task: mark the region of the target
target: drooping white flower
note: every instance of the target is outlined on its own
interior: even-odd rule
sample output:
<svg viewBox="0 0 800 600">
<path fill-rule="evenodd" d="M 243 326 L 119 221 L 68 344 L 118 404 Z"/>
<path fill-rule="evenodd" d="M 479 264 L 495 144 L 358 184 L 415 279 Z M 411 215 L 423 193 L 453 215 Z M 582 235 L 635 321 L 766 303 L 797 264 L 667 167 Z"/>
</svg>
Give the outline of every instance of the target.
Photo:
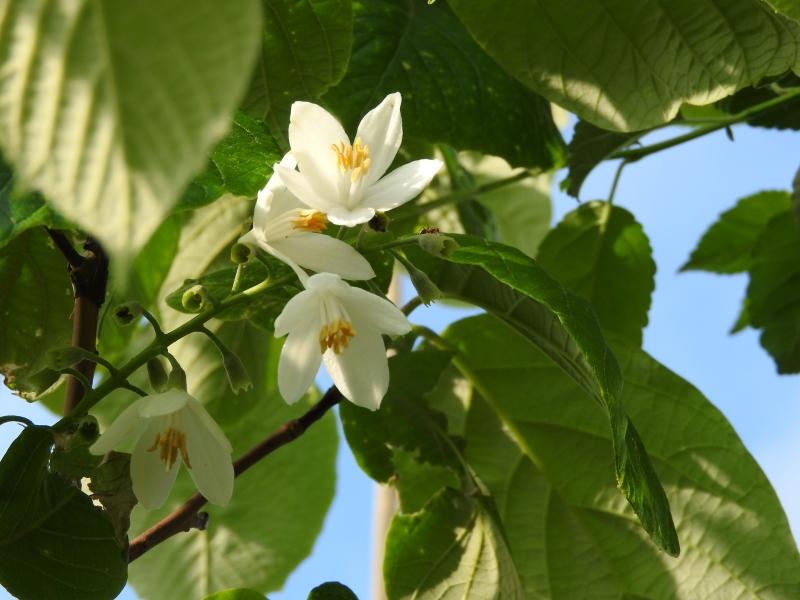
<svg viewBox="0 0 800 600">
<path fill-rule="evenodd" d="M 328 221 L 324 213 L 307 207 L 288 190 L 276 171 L 259 194 L 253 215 L 253 228 L 239 239 L 239 243 L 257 246 L 296 269 L 296 265 L 315 271 L 337 273 L 346 279 L 361 280 L 373 278 L 375 274 L 368 261 L 347 243 L 320 233 L 326 226 Z M 280 164 L 289 169 L 293 169 L 296 163 L 293 157 L 287 153 Z M 305 279 L 305 273 L 297 272 L 301 279 Z"/>
<path fill-rule="evenodd" d="M 424 159 L 410 162 L 383 176 L 394 159 L 402 142 L 401 97 L 398 92 L 389 95 L 362 119 L 352 143 L 339 122 L 321 106 L 306 102 L 296 102 L 292 104 L 289 128 L 289 139 L 292 155 L 296 159 L 299 170 L 280 164 L 276 168 L 286 186 L 308 207 L 326 213 L 329 220 L 337 225 L 352 226 L 369 221 L 377 211 L 387 211 L 412 199 L 426 187 L 442 166 L 441 161 Z"/>
<path fill-rule="evenodd" d="M 174 483 L 181 461 L 185 464 L 198 490 L 209 502 L 219 505 L 227 504 L 232 494 L 234 475 L 231 457 L 232 448 L 225 435 L 200 402 L 184 391 L 175 388 L 163 393 L 142 397 L 126 408 L 90 448 L 91 454 L 102 455 L 116 449 L 130 440 L 137 440 L 131 458 L 130 472 L 134 494 L 145 508 L 154 509 L 163 505 Z"/>
<path fill-rule="evenodd" d="M 404 314 L 391 302 L 374 294 L 348 285 L 339 276 L 328 273 L 320 273 L 309 278 L 305 285 L 306 289 L 292 298 L 275 321 L 275 337 L 289 334 L 281 353 L 278 369 L 278 384 L 282 395 L 287 402 L 294 403 L 306 392 L 312 383 L 322 360 L 334 383 L 345 397 L 357 405 L 373 410 L 378 409 L 389 385 L 389 371 L 382 334 L 399 335 L 409 332 L 411 326 Z"/>
</svg>

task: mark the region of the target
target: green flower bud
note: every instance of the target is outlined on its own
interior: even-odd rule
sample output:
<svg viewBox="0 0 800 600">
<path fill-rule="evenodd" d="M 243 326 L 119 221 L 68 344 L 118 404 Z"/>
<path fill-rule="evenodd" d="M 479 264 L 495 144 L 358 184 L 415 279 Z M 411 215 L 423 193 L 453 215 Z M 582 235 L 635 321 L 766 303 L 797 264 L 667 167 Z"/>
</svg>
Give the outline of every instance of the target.
<svg viewBox="0 0 800 600">
<path fill-rule="evenodd" d="M 202 285 L 195 285 L 183 292 L 182 299 L 182 305 L 188 312 L 200 312 L 209 305 L 210 300 L 206 290 Z"/>
<path fill-rule="evenodd" d="M 129 302 L 120 305 L 115 308 L 113 312 L 113 316 L 118 326 L 125 327 L 139 320 L 142 314 L 142 308 L 140 304 L 136 302 Z"/>
<path fill-rule="evenodd" d="M 389 218 L 385 213 L 376 211 L 375 215 L 371 218 L 368 222 L 369 227 L 374 231 L 379 232 L 386 232 L 389 222 Z"/>
<path fill-rule="evenodd" d="M 87 351 L 83 349 L 75 347 L 66 347 L 49 350 L 46 355 L 47 366 L 55 370 L 59 370 L 64 369 L 81 361 L 86 357 Z"/>
<path fill-rule="evenodd" d="M 252 387 L 252 382 L 246 369 L 238 356 L 226 348 L 224 352 L 221 349 L 223 356 L 223 365 L 227 375 L 231 389 L 236 395 L 241 391 L 246 391 Z"/>
<path fill-rule="evenodd" d="M 432 302 L 442 297 L 442 292 L 430 278 L 422 271 L 407 261 L 404 265 L 419 296 L 426 306 Z"/>
<path fill-rule="evenodd" d="M 422 249 L 438 257 L 449 257 L 458 247 L 458 243 L 452 238 L 437 232 L 431 233 L 422 232 L 418 238 L 419 244 Z"/>
<path fill-rule="evenodd" d="M 146 364 L 147 371 L 150 383 L 153 389 L 157 392 L 161 392 L 165 391 L 168 385 L 168 376 L 164 367 L 163 360 L 159 357 L 155 357 L 148 360 Z"/>
<path fill-rule="evenodd" d="M 185 371 L 175 362 L 174 362 L 168 377 L 167 384 L 167 388 L 177 388 L 185 391 L 187 387 Z"/>
<path fill-rule="evenodd" d="M 230 256 L 232 262 L 237 265 L 247 263 L 253 254 L 252 248 L 246 244 L 236 243 L 232 246 Z"/>
</svg>

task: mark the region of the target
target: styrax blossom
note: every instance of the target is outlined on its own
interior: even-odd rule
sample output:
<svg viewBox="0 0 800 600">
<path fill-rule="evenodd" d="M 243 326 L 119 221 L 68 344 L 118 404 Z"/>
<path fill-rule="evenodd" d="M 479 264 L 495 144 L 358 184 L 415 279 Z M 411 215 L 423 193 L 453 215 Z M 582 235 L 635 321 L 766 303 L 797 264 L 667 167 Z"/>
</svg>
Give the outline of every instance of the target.
<svg viewBox="0 0 800 600">
<path fill-rule="evenodd" d="M 426 187 L 442 166 L 441 161 L 424 159 L 410 162 L 383 176 L 394 159 L 402 142 L 401 97 L 398 92 L 389 95 L 360 121 L 354 141 L 350 140 L 339 122 L 321 106 L 306 102 L 296 102 L 292 104 L 288 134 L 292 157 L 296 159 L 299 171 L 285 165 L 277 165 L 276 170 L 289 190 L 310 208 L 324 212 L 333 224 L 352 226 L 369 221 L 377 211 L 387 211 L 412 199 Z"/>
<path fill-rule="evenodd" d="M 378 409 L 389 385 L 389 372 L 382 334 L 397 335 L 407 333 L 411 327 L 404 314 L 388 300 L 349 285 L 336 275 L 328 273 L 320 273 L 309 278 L 305 284 L 306 289 L 290 299 L 275 322 L 275 337 L 289 334 L 281 353 L 278 369 L 278 381 L 280 392 L 287 402 L 294 403 L 304 394 L 312 383 L 322 360 L 334 383 L 345 397 L 357 405 L 373 410 Z"/>
<path fill-rule="evenodd" d="M 361 280 L 373 278 L 375 274 L 369 263 L 349 244 L 320 233 L 324 230 L 328 222 L 324 213 L 304 206 L 286 187 L 278 174 L 274 173 L 264 188 L 259 192 L 253 216 L 253 228 L 239 239 L 239 243 L 257 246 L 296 269 L 296 265 L 315 271 L 337 273 L 346 279 Z M 296 164 L 293 157 L 287 154 L 280 164 L 292 170 Z M 305 279 L 306 273 L 297 272 L 301 279 Z"/>
<path fill-rule="evenodd" d="M 146 509 L 157 509 L 164 503 L 174 483 L 181 461 L 186 466 L 199 492 L 213 504 L 226 505 L 232 495 L 234 475 L 231 457 L 232 448 L 225 435 L 200 402 L 184 391 L 174 388 L 163 393 L 142 397 L 126 408 L 90 448 L 91 453 L 101 455 L 116 449 L 129 440 L 137 440 L 131 458 L 130 472 L 134 494 Z"/>
</svg>

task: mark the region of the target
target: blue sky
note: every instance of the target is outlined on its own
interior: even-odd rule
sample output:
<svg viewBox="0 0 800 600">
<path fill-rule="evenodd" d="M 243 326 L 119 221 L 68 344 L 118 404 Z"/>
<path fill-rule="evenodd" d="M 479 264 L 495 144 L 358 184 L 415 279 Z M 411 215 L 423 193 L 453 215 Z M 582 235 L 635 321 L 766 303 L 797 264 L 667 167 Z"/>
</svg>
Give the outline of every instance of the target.
<svg viewBox="0 0 800 600">
<path fill-rule="evenodd" d="M 737 316 L 746 286 L 746 276 L 717 276 L 709 274 L 676 272 L 707 227 L 738 199 L 764 189 L 787 189 L 798 167 L 799 144 L 795 133 L 736 127 L 734 143 L 722 131 L 626 167 L 614 201 L 633 212 L 649 236 L 658 267 L 649 324 L 645 332 L 644 346 L 653 356 L 699 388 L 726 415 L 777 490 L 796 533 L 800 532 L 800 493 L 795 464 L 800 451 L 800 377 L 777 375 L 772 361 L 758 345 L 758 334 L 750 329 L 731 337 L 727 333 Z M 269 595 L 274 600 L 302 600 L 314 585 L 333 578 L 349 585 L 364 600 L 369 597 L 372 485 L 355 464 L 345 444 L 340 445 L 337 496 L 311 556 L 293 573 L 283 591 Z M 606 198 L 615 166 L 605 164 L 586 180 L 582 200 Z M 439 331 L 464 312 L 436 306 L 414 312 L 414 319 Z M 24 414 L 41 423 L 52 418 L 36 406 L 29 406 L 3 389 L 0 394 L 7 413 Z M 575 200 L 560 193 L 555 184 L 553 196 L 554 220 L 576 207 Z M 15 424 L 0 427 L 0 452 L 4 452 L 17 430 Z M 647 138 L 647 143 L 678 134 L 678 130 L 664 130 Z M 123 598 L 135 598 L 129 591 Z M 564 176 L 558 173 L 556 183 Z"/>
</svg>

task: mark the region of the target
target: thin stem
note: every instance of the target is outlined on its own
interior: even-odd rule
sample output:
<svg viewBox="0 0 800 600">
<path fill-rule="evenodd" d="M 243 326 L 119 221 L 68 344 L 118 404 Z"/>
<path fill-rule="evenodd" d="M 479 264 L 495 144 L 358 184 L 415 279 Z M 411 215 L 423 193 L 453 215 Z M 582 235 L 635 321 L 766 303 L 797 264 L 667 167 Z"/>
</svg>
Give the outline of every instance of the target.
<svg viewBox="0 0 800 600">
<path fill-rule="evenodd" d="M 126 382 L 119 387 L 126 389 L 133 392 L 142 397 L 147 396 L 148 393 L 136 386 L 128 382 Z"/>
<path fill-rule="evenodd" d="M 370 252 L 387 250 L 400 247 L 415 245 L 419 243 L 420 235 L 413 235 L 393 240 L 384 244 L 373 246 L 364 250 L 365 253 Z"/>
<path fill-rule="evenodd" d="M 284 424 L 260 443 L 238 458 L 234 463 L 234 476 L 239 476 L 262 459 L 276 450 L 301 436 L 310 426 L 321 418 L 342 399 L 342 395 L 335 387 L 331 387 L 316 404 L 300 417 Z M 177 509 L 146 531 L 132 540 L 129 546 L 128 561 L 132 562 L 144 553 L 177 533 L 198 527 L 198 511 L 208 502 L 200 493 L 196 493 Z M 205 520 L 200 518 L 199 523 L 205 525 Z"/>
<path fill-rule="evenodd" d="M 64 368 L 59 370 L 60 373 L 66 374 L 72 377 L 81 385 L 83 389 L 87 391 L 91 389 L 91 384 L 87 377 L 82 373 L 78 370 L 74 368 Z"/>
<path fill-rule="evenodd" d="M 408 316 L 417 308 L 423 304 L 423 300 L 420 296 L 416 296 L 411 299 L 401 308 L 401 312 Z"/>
<path fill-rule="evenodd" d="M 673 147 L 746 120 L 754 116 L 768 112 L 774 108 L 800 95 L 800 88 L 795 88 L 782 95 L 751 107 L 728 118 L 722 119 L 718 122 L 697 128 L 685 134 L 648 146 L 618 151 L 609 157 L 613 159 L 618 158 L 633 162 L 652 154 Z"/>
<path fill-rule="evenodd" d="M 28 426 L 32 426 L 33 422 L 25 417 L 20 416 L 16 415 L 8 415 L 4 416 L 0 416 L 0 425 L 11 422 L 17 422 L 24 425 Z"/>
<path fill-rule="evenodd" d="M 616 171 L 609 194 L 607 202 L 608 202 L 608 205 L 612 205 L 617 190 L 618 184 L 620 180 L 623 169 L 628 164 L 628 160 L 622 160 L 619 165 Z"/>
<path fill-rule="evenodd" d="M 443 350 L 456 353 L 456 349 L 445 339 L 428 327 L 414 324 L 412 327 L 412 332 L 418 336 L 423 337 L 434 345 Z"/>
<path fill-rule="evenodd" d="M 155 333 L 157 339 L 163 338 L 164 333 L 157 319 L 148 311 L 142 308 L 142 316 L 149 322 L 153 329 Z"/>
<path fill-rule="evenodd" d="M 238 264 L 231 290 L 232 293 L 236 293 L 240 290 L 242 276 L 244 268 L 244 264 Z"/>
<path fill-rule="evenodd" d="M 79 268 L 85 259 L 79 252 L 77 252 L 64 233 L 58 230 L 46 228 L 50 237 L 67 261 L 68 265 L 72 268 Z"/>
</svg>

